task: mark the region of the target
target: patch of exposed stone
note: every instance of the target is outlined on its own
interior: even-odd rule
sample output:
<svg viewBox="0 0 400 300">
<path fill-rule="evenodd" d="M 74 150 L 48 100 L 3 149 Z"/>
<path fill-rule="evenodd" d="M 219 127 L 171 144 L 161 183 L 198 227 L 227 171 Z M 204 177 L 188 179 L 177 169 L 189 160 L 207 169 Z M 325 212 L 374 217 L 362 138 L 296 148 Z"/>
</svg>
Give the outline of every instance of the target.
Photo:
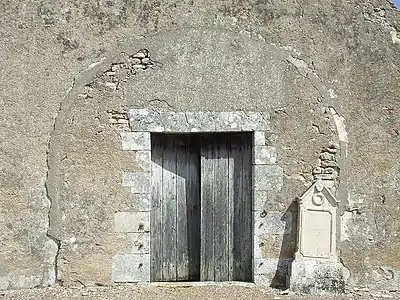
<svg viewBox="0 0 400 300">
<path fill-rule="evenodd" d="M 123 111 L 112 110 L 108 110 L 107 112 L 110 125 L 115 129 L 121 131 L 128 131 L 129 129 L 129 120 L 127 112 Z"/>
<path fill-rule="evenodd" d="M 336 154 L 337 156 L 339 145 L 332 143 L 327 147 L 323 147 L 319 155 L 318 163 L 316 167 L 312 170 L 314 182 L 321 179 L 325 186 L 332 188 L 337 187 L 339 176 L 340 170 L 337 159 Z"/>
<path fill-rule="evenodd" d="M 372 12 L 364 12 L 363 16 L 365 20 L 369 22 L 378 24 L 385 28 L 386 29 L 390 30 L 390 32 L 392 39 L 392 43 L 395 44 L 400 44 L 400 40 L 398 36 L 398 29 L 394 26 L 388 22 L 385 8 L 380 7 L 376 7 Z M 397 10 L 398 12 L 397 8 L 391 6 L 391 8 Z M 389 4 L 391 4 L 390 1 Z"/>
<path fill-rule="evenodd" d="M 93 98 L 93 91 L 95 90 L 103 92 L 118 92 L 124 83 L 125 83 L 139 72 L 155 66 L 162 66 L 159 62 L 154 61 L 150 56 L 150 52 L 146 49 L 142 49 L 134 54 L 130 55 L 121 52 L 119 61 L 111 63 L 110 67 L 94 80 L 90 83 L 85 85 L 84 91 L 79 95 L 85 99 L 89 98 Z"/>
<path fill-rule="evenodd" d="M 95 98 L 95 93 L 118 93 L 122 90 L 124 83 L 131 79 L 140 72 L 156 66 L 160 67 L 162 64 L 156 61 L 151 58 L 150 53 L 147 49 L 142 49 L 131 55 L 122 52 L 118 61 L 111 63 L 110 67 L 92 81 L 84 86 L 82 91 L 78 96 L 85 99 Z M 109 122 L 113 128 L 119 131 L 129 131 L 129 119 L 126 111 L 108 110 L 107 113 Z"/>
<path fill-rule="evenodd" d="M 388 22 L 386 18 L 386 12 L 384 8 L 381 8 L 377 7 L 371 12 L 364 12 L 363 15 L 364 19 L 370 22 L 376 23 L 388 29 L 392 29 L 393 28 L 391 24 L 389 23 Z"/>
</svg>

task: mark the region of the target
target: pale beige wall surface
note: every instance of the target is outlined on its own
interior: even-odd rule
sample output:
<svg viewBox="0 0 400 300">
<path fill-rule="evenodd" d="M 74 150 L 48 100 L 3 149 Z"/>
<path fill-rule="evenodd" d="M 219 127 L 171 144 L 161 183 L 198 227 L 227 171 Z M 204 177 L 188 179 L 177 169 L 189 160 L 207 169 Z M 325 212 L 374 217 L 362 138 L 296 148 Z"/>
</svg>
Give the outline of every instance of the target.
<svg viewBox="0 0 400 300">
<path fill-rule="evenodd" d="M 291 208 L 292 201 L 303 193 L 312 182 L 312 168 L 317 164 L 319 151 L 331 141 L 340 143 L 340 184 L 336 195 L 340 200 L 341 237 L 338 254 L 351 273 L 350 284 L 384 288 L 398 287 L 400 280 L 399 250 L 400 240 L 399 203 L 400 199 L 399 84 L 399 13 L 394 11 L 383 1 L 356 2 L 258 1 L 75 1 L 58 2 L 48 1 L 3 1 L 0 5 L 0 169 L 0 289 L 41 286 L 53 283 L 55 274 L 64 285 L 111 284 L 112 257 L 133 247 L 129 236 L 114 232 L 114 212 L 138 209 L 138 200 L 121 183 L 121 173 L 140 170 L 134 155 L 121 149 L 120 131 L 125 127 L 112 125 L 113 116 L 132 108 L 148 108 L 172 110 L 256 110 L 272 114 L 272 133 L 267 142 L 277 147 L 277 162 L 284 170 L 283 191 L 268 194 L 265 206 L 269 210 L 283 214 Z M 292 229 L 288 235 L 278 230 L 265 233 L 263 255 L 269 259 L 288 259 L 294 252 Z M 128 56 L 144 48 L 150 50 L 151 58 L 158 63 L 153 67 L 127 74 Z M 114 63 L 121 63 L 116 76 L 104 74 Z M 107 84 L 116 78 L 118 86 Z M 282 247 L 282 241 L 290 246 Z"/>
</svg>

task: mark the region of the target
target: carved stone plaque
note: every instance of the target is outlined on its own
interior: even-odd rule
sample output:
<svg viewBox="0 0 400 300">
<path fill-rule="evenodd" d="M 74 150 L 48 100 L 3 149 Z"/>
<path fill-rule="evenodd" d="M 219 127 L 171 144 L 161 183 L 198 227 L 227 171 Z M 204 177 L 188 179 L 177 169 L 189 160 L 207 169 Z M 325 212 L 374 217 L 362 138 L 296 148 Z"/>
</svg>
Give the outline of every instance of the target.
<svg viewBox="0 0 400 300">
<path fill-rule="evenodd" d="M 350 274 L 348 270 L 340 262 L 336 254 L 336 215 L 337 207 L 339 202 L 332 194 L 328 186 L 324 185 L 322 181 L 316 181 L 298 200 L 299 207 L 298 228 L 298 243 L 295 258 L 290 267 L 289 274 L 289 284 L 292 291 L 299 292 L 315 293 L 328 292 L 344 292 L 345 286 Z"/>
<path fill-rule="evenodd" d="M 321 259 L 327 259 L 332 261 L 336 261 L 336 211 L 338 202 L 329 189 L 317 181 L 299 198 L 299 227 L 298 251 L 296 254 L 296 259 L 302 258 Z"/>
<path fill-rule="evenodd" d="M 332 252 L 331 248 L 332 218 L 331 213 L 326 211 L 318 211 L 308 210 L 304 212 L 304 216 L 303 225 L 305 234 L 302 235 L 302 252 L 303 256 L 323 258 L 329 258 L 331 252 Z"/>
</svg>

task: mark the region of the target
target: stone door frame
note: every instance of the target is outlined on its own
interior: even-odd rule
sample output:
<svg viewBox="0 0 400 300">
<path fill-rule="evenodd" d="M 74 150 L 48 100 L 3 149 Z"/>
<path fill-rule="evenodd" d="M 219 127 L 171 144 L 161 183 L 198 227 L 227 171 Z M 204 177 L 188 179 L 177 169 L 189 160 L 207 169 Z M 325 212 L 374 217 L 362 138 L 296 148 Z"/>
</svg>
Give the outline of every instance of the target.
<svg viewBox="0 0 400 300">
<path fill-rule="evenodd" d="M 258 246 L 259 234 L 257 219 L 264 211 L 265 191 L 278 191 L 282 189 L 283 181 L 283 169 L 277 165 L 277 153 L 276 148 L 268 144 L 266 136 L 270 131 L 270 116 L 262 112 L 227 111 L 223 112 L 197 111 L 176 112 L 172 111 L 144 109 L 130 109 L 128 113 L 130 131 L 121 132 L 120 134 L 123 150 L 132 152 L 136 157 L 137 163 L 141 170 L 137 172 L 122 172 L 122 186 L 130 189 L 131 193 L 139 198 L 139 204 L 137 209 L 124 212 L 116 212 L 114 216 L 115 226 L 115 232 L 128 234 L 135 246 L 128 253 L 114 255 L 112 265 L 112 282 L 150 282 L 150 240 L 151 180 L 151 133 L 187 133 L 202 132 L 207 133 L 216 132 L 253 132 L 253 138 L 253 234 L 253 280 L 257 282 L 256 276 L 260 275 L 258 259 L 260 254 Z"/>
</svg>

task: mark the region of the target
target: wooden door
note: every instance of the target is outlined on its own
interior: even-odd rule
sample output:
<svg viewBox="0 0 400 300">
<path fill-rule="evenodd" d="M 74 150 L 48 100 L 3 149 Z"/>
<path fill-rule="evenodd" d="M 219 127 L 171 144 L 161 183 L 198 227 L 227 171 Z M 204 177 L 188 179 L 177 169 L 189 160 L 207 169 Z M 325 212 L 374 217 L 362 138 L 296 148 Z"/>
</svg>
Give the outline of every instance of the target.
<svg viewBox="0 0 400 300">
<path fill-rule="evenodd" d="M 252 255 L 253 251 L 252 216 L 252 175 L 251 134 L 247 133 L 231 134 L 214 134 L 204 135 L 200 138 L 201 158 L 201 231 L 200 280 L 205 281 L 252 281 Z"/>
<path fill-rule="evenodd" d="M 152 189 L 151 234 L 151 281 L 198 281 L 200 277 L 200 209 L 199 148 L 195 137 L 187 135 L 161 134 L 152 134 Z"/>
</svg>

